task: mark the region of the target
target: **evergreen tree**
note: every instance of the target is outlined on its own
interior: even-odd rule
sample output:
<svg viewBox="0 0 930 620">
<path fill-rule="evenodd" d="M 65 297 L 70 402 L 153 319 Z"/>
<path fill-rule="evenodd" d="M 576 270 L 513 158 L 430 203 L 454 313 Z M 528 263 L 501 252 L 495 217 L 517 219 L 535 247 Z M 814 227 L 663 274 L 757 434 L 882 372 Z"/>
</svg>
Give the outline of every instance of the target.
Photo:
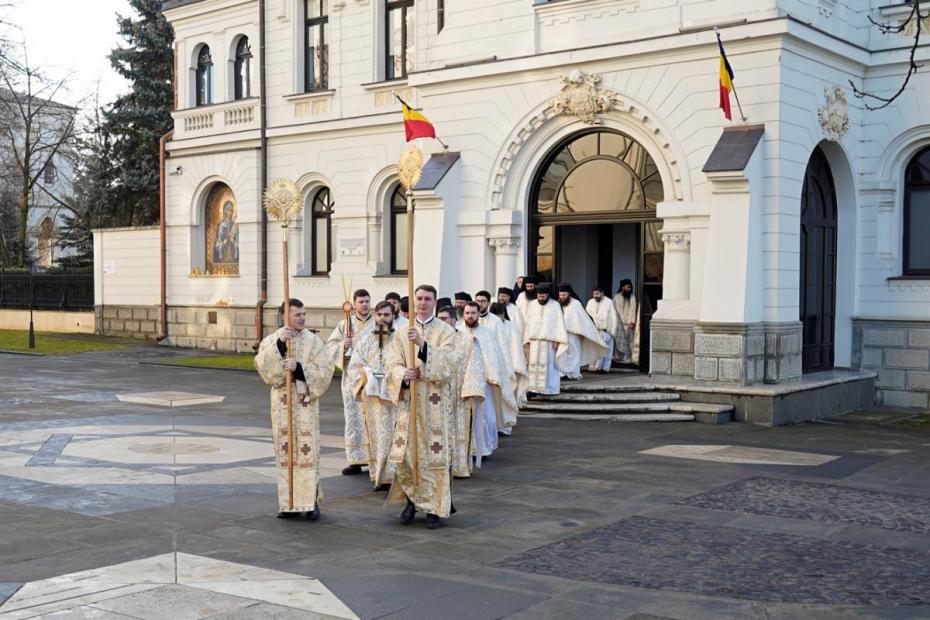
<svg viewBox="0 0 930 620">
<path fill-rule="evenodd" d="M 161 12 L 162 0 L 128 0 L 137 16 L 117 18 L 118 30 L 126 45 L 113 50 L 109 57 L 113 68 L 131 83 L 129 92 L 117 99 L 105 113 L 105 130 L 111 141 L 113 161 L 118 167 L 118 178 L 108 200 L 113 221 L 110 225 L 123 226 L 152 224 L 158 221 L 159 155 L 159 139 L 172 128 L 173 87 L 172 80 L 174 58 L 172 46 L 174 35 L 172 28 Z"/>
</svg>

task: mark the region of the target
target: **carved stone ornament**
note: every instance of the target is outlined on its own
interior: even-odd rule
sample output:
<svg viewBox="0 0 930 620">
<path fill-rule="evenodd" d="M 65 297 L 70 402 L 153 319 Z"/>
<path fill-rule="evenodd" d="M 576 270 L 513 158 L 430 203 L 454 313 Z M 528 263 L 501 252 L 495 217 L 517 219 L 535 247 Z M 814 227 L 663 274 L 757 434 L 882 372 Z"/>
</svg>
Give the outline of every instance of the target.
<svg viewBox="0 0 930 620">
<path fill-rule="evenodd" d="M 820 108 L 818 114 L 820 123 L 825 136 L 830 140 L 837 141 L 843 137 L 848 129 L 849 121 L 845 93 L 841 87 L 834 86 L 825 89 L 826 104 Z"/>
<path fill-rule="evenodd" d="M 520 242 L 519 238 L 509 237 L 503 238 L 492 238 L 488 239 L 489 243 L 495 250 L 495 255 L 501 255 L 516 254 L 520 246 Z"/>
<path fill-rule="evenodd" d="M 587 74 L 576 68 L 567 75 L 561 77 L 561 93 L 550 101 L 551 110 L 557 114 L 565 114 L 577 117 L 585 123 L 591 125 L 600 124 L 597 115 L 611 110 L 615 105 L 617 94 L 611 91 L 599 89 L 597 85 L 601 79 L 598 74 Z"/>
<path fill-rule="evenodd" d="M 691 244 L 691 236 L 689 232 L 671 232 L 667 233 L 663 233 L 662 236 L 663 244 L 670 249 L 682 251 L 689 249 Z"/>
</svg>

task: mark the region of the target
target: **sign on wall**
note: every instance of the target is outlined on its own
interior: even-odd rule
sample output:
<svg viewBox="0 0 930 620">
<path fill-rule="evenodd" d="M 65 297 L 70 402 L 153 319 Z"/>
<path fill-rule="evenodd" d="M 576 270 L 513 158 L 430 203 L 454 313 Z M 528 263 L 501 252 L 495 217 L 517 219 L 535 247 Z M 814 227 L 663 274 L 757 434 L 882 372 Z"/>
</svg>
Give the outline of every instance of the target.
<svg viewBox="0 0 930 620">
<path fill-rule="evenodd" d="M 339 242 L 339 255 L 342 257 L 364 257 L 366 253 L 366 241 L 365 237 L 340 237 Z"/>
</svg>

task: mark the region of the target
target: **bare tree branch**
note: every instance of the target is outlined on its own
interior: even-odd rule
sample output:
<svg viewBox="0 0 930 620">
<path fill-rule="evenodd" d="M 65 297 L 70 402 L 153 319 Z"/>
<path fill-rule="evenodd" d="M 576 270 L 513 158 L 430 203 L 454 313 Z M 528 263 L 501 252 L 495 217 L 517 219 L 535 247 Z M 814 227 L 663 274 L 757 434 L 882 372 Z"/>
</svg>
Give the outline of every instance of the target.
<svg viewBox="0 0 930 620">
<path fill-rule="evenodd" d="M 919 46 L 922 32 L 922 20 L 930 16 L 930 12 L 922 14 L 920 10 L 920 0 L 911 0 L 912 7 L 910 13 L 906 19 L 896 24 L 878 21 L 869 16 L 869 21 L 878 28 L 881 33 L 886 35 L 890 34 L 898 35 L 906 32 L 913 23 L 915 32 L 909 55 L 908 70 L 897 91 L 889 97 L 882 96 L 859 89 L 850 78 L 849 82 L 855 97 L 866 100 L 865 109 L 872 111 L 887 107 L 899 97 L 905 90 L 911 78 L 921 66 L 916 63 L 916 53 Z M 868 102 L 868 101 L 880 102 L 879 106 Z"/>
</svg>

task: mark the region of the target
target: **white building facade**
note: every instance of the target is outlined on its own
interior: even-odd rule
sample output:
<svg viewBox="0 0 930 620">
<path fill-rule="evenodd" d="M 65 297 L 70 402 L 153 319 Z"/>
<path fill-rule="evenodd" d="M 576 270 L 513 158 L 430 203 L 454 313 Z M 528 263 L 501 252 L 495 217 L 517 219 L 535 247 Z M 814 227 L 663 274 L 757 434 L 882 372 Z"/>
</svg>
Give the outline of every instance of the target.
<svg viewBox="0 0 930 620">
<path fill-rule="evenodd" d="M 919 71 L 891 107 L 868 112 L 849 86 L 888 95 L 904 80 L 911 38 L 880 33 L 867 18 L 893 22 L 907 17 L 909 7 L 882 0 L 391 0 L 167 0 L 164 12 L 175 28 L 178 104 L 167 166 L 166 210 L 168 339 L 182 346 L 249 350 L 257 338 L 256 309 L 267 290 L 264 332 L 276 324 L 272 309 L 283 298 L 280 227 L 268 225 L 266 269 L 262 257 L 262 182 L 284 177 L 297 181 L 307 205 L 291 232 L 290 292 L 307 304 L 318 328 L 332 326 L 347 287 L 365 287 L 376 297 L 406 289 L 404 219 L 396 165 L 405 145 L 397 94 L 428 116 L 452 153 L 436 179 L 416 190 L 415 280 L 436 284 L 442 294 L 511 285 L 523 273 L 572 283 L 579 292 L 630 278 L 643 305 L 643 356 L 651 372 L 731 384 L 781 383 L 831 368 L 876 369 L 881 403 L 927 407 L 930 390 L 930 114 L 930 75 Z M 718 106 L 719 55 L 713 27 L 720 28 L 745 116 L 727 122 Z M 118 333 L 120 311 L 131 317 L 135 291 L 113 286 L 113 296 L 97 299 L 112 312 L 99 320 Z M 105 261 L 116 271 L 119 255 L 98 258 L 98 279 Z M 157 286 L 148 275 L 129 287 Z M 443 150 L 429 140 L 427 153 Z"/>
</svg>

